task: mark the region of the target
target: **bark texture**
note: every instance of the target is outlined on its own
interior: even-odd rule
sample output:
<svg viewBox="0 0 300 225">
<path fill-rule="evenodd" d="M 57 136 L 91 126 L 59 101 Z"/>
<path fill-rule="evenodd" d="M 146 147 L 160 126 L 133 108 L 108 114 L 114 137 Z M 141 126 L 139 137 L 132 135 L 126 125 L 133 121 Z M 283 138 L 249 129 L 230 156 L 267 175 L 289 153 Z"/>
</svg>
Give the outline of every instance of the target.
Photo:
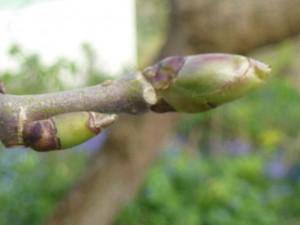
<svg viewBox="0 0 300 225">
<path fill-rule="evenodd" d="M 87 170 L 86 175 L 78 185 L 64 201 L 50 220 L 48 225 L 108 225 L 112 223 L 114 216 L 120 208 L 136 191 L 142 181 L 151 162 L 157 157 L 161 145 L 172 131 L 179 115 L 149 115 L 141 117 L 139 121 L 123 118 L 121 123 L 112 132 L 103 152 L 99 154 Z M 167 42 L 160 54 L 161 58 L 169 55 L 190 54 L 211 51 L 235 52 L 244 53 L 261 46 L 285 39 L 300 32 L 300 0 L 225 0 L 171 0 L 173 9 L 169 35 Z"/>
<path fill-rule="evenodd" d="M 166 44 L 163 49 L 161 56 L 177 53 L 192 54 L 196 52 L 213 52 L 246 53 L 250 50 L 264 45 L 274 43 L 295 35 L 300 32 L 300 0 L 266 0 L 262 1 L 256 0 L 187 0 L 171 0 L 173 9 L 171 15 L 170 33 Z"/>
</svg>

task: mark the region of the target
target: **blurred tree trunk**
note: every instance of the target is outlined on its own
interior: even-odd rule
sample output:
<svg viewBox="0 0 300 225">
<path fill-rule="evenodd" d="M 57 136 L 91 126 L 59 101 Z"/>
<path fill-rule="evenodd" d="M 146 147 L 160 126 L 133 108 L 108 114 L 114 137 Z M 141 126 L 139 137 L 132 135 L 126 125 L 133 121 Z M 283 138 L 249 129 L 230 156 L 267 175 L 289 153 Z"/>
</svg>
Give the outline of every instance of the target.
<svg viewBox="0 0 300 225">
<path fill-rule="evenodd" d="M 166 45 L 162 49 L 162 56 L 174 53 L 179 53 L 192 54 L 202 52 L 216 52 L 246 53 L 253 49 L 267 44 L 271 44 L 300 33 L 300 0 L 237 0 L 187 0 L 171 0 L 172 7 L 170 31 Z"/>
<path fill-rule="evenodd" d="M 138 117 L 125 116 L 115 126 L 102 152 L 95 156 L 91 162 L 82 180 L 67 197 L 47 224 L 56 225 L 108 225 L 112 223 L 114 216 L 118 211 L 134 194 L 143 180 L 151 163 L 157 156 L 164 141 L 173 130 L 179 116 L 174 114 L 156 115 L 151 114 Z M 161 52 L 160 57 L 179 54 L 191 54 L 212 51 L 232 52 L 245 53 L 260 46 L 282 40 L 300 32 L 300 0 L 225 0 L 171 0 L 173 10 L 171 15 L 169 37 Z"/>
<path fill-rule="evenodd" d="M 147 114 L 149 115 L 139 117 L 133 116 L 123 116 L 114 128 L 103 150 L 96 155 L 91 161 L 85 175 L 79 184 L 69 195 L 58 209 L 55 215 L 48 224 L 59 225 L 63 224 L 66 225 L 107 225 L 111 223 L 115 214 L 125 202 L 129 200 L 136 191 L 146 173 L 151 161 L 157 157 L 161 146 L 164 140 L 170 133 L 176 118 L 175 114 L 167 116 L 156 114 Z"/>
</svg>

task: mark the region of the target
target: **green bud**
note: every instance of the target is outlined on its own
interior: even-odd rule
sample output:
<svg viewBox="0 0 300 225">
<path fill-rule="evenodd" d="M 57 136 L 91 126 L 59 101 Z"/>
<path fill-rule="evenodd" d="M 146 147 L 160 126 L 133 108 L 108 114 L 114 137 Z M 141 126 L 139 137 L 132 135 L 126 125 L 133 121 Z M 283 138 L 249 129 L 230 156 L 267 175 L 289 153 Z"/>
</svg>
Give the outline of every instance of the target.
<svg viewBox="0 0 300 225">
<path fill-rule="evenodd" d="M 99 113 L 91 112 L 76 112 L 72 113 L 69 113 L 57 115 L 47 119 L 43 120 L 34 121 L 25 123 L 23 131 L 23 138 L 25 146 L 28 146 L 38 151 L 46 151 L 69 148 L 75 146 L 84 142 L 101 132 L 102 129 L 112 124 L 116 119 L 116 115 L 111 115 Z"/>
<path fill-rule="evenodd" d="M 154 109 L 170 111 L 189 112 L 202 112 L 214 108 L 227 102 L 232 101 L 244 95 L 260 86 L 270 74 L 271 70 L 269 66 L 253 59 L 242 56 L 227 54 L 204 54 L 195 56 L 181 57 L 170 57 L 163 60 L 157 64 L 146 69 L 143 73 L 145 77 L 155 88 L 159 98 L 159 105 Z"/>
</svg>

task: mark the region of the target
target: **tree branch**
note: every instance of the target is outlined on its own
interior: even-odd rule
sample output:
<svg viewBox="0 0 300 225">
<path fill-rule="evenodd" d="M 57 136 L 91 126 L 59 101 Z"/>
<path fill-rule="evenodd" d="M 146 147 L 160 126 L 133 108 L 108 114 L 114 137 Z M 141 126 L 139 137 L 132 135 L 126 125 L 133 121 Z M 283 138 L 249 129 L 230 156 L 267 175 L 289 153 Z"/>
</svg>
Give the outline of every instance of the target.
<svg viewBox="0 0 300 225">
<path fill-rule="evenodd" d="M 152 110 L 158 112 L 174 111 L 181 112 L 202 112 L 213 108 L 242 96 L 259 86 L 270 73 L 269 67 L 262 63 L 242 56 L 226 54 L 204 54 L 195 56 L 181 57 L 169 57 L 146 69 L 141 73 L 137 72 L 119 80 L 107 81 L 100 85 L 74 90 L 47 94 L 20 96 L 5 94 L 0 94 L 0 138 L 6 146 L 25 145 L 32 147 L 38 150 L 52 150 L 57 148 L 72 147 L 72 142 L 69 133 L 78 130 L 78 134 L 83 133 L 87 138 L 91 136 L 87 132 L 93 130 L 95 135 L 101 131 L 102 126 L 111 124 L 115 118 L 105 114 L 96 117 L 101 119 L 96 130 L 93 122 L 91 126 L 90 121 L 95 121 L 95 114 L 88 113 L 74 114 L 76 112 L 119 113 L 127 113 L 132 114 L 143 113 Z M 88 126 L 76 122 L 82 120 Z M 72 139 L 78 139 L 77 135 Z M 67 145 L 60 144 L 68 142 Z M 65 113 L 65 116 L 58 116 Z M 86 141 L 83 137 L 81 141 Z M 79 143 L 74 141 L 74 145 Z"/>
<path fill-rule="evenodd" d="M 151 85 L 149 85 L 140 73 L 134 73 L 122 79 L 114 81 L 107 81 L 99 85 L 75 90 L 46 94 L 36 95 L 18 96 L 6 94 L 0 95 L 0 123 L 2 128 L 0 130 L 0 138 L 6 146 L 23 145 L 23 141 L 18 137 L 22 131 L 20 128 L 21 124 L 31 121 L 45 119 L 58 114 L 73 112 L 88 111 L 115 113 L 141 113 L 149 110 L 149 106 L 156 102 L 155 93 Z"/>
</svg>

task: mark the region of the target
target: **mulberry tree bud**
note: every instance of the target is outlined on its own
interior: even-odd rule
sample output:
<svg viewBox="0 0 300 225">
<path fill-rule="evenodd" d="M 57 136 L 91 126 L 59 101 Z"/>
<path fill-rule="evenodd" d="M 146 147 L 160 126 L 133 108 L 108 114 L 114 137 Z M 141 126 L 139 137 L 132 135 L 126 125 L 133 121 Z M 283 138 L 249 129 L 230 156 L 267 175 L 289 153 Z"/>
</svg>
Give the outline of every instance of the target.
<svg viewBox="0 0 300 225">
<path fill-rule="evenodd" d="M 225 103 L 236 99 L 259 87 L 270 74 L 271 70 L 269 66 L 263 63 L 247 57 L 229 54 L 202 54 L 198 55 L 183 57 L 178 56 L 166 58 L 154 66 L 146 68 L 143 73 L 145 77 L 155 88 L 160 102 L 154 107 L 154 111 L 168 111 L 187 112 L 192 113 L 205 111 L 216 107 Z"/>
<path fill-rule="evenodd" d="M 25 123 L 23 133 L 23 139 L 25 146 L 31 147 L 33 149 L 39 151 L 46 151 L 70 148 L 86 141 L 101 132 L 101 130 L 112 124 L 116 119 L 116 115 L 112 115 L 92 112 L 75 112 L 73 113 L 69 113 L 57 115 L 47 119 L 43 120 L 34 121 Z"/>
</svg>

